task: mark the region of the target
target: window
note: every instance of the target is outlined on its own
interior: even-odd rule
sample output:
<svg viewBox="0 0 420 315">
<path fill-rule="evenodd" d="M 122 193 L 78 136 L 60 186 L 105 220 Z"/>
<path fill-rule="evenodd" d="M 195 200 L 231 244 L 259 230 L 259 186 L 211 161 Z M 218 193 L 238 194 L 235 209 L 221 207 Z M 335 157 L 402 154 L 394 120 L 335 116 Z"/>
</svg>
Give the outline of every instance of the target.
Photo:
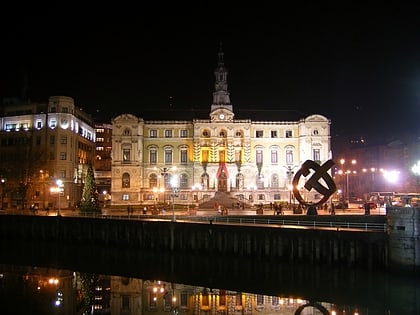
<svg viewBox="0 0 420 315">
<path fill-rule="evenodd" d="M 264 295 L 258 294 L 256 298 L 257 306 L 260 306 L 264 305 Z"/>
<path fill-rule="evenodd" d="M 257 130 L 256 133 L 256 138 L 262 138 L 263 136 L 263 131 L 261 130 Z"/>
<path fill-rule="evenodd" d="M 170 311 L 172 307 L 172 302 L 173 298 L 172 293 L 168 292 L 169 293 L 165 293 L 164 298 L 164 310 L 166 311 Z"/>
<path fill-rule="evenodd" d="M 208 156 L 209 158 L 209 151 L 207 150 L 202 150 L 202 161 L 203 163 L 207 163 L 209 161 Z"/>
<path fill-rule="evenodd" d="M 278 162 L 278 154 L 277 150 L 272 150 L 271 153 L 271 163 L 273 164 L 277 164 Z"/>
<path fill-rule="evenodd" d="M 50 122 L 50 126 L 51 128 L 55 128 L 57 126 L 57 122 L 56 119 L 51 119 Z"/>
<path fill-rule="evenodd" d="M 202 292 L 202 306 L 204 306 L 208 307 L 210 305 L 209 302 L 209 298 L 208 291 L 206 290 Z"/>
<path fill-rule="evenodd" d="M 130 149 L 123 149 L 123 162 L 129 162 L 130 160 Z"/>
<path fill-rule="evenodd" d="M 277 296 L 273 296 L 272 299 L 272 306 L 278 306 L 279 304 L 279 298 Z"/>
<path fill-rule="evenodd" d="M 41 145 L 41 137 L 40 136 L 36 136 L 36 145 Z"/>
<path fill-rule="evenodd" d="M 172 149 L 165 149 L 165 164 L 171 164 L 172 162 Z"/>
<path fill-rule="evenodd" d="M 279 186 L 279 178 L 277 174 L 272 174 L 271 177 L 271 187 L 274 188 L 278 188 Z"/>
<path fill-rule="evenodd" d="M 286 164 L 293 164 L 293 150 L 291 149 L 286 149 Z"/>
<path fill-rule="evenodd" d="M 236 131 L 235 136 L 238 137 L 242 137 L 242 135 L 241 131 Z"/>
<path fill-rule="evenodd" d="M 60 152 L 60 160 L 66 160 L 66 152 Z"/>
<path fill-rule="evenodd" d="M 236 296 L 235 301 L 235 305 L 238 306 L 242 306 L 242 295 L 241 293 L 237 293 Z"/>
<path fill-rule="evenodd" d="M 277 131 L 276 130 L 272 130 L 271 133 L 271 138 L 277 138 Z"/>
<path fill-rule="evenodd" d="M 185 138 L 188 137 L 188 130 L 184 129 L 180 130 L 180 136 L 181 138 Z"/>
<path fill-rule="evenodd" d="M 226 155 L 224 150 L 220 150 L 219 153 L 219 162 L 225 162 L 225 157 Z"/>
<path fill-rule="evenodd" d="M 56 136 L 52 135 L 50 137 L 50 145 L 54 145 L 55 143 L 55 137 Z"/>
<path fill-rule="evenodd" d="M 187 149 L 181 149 L 180 154 L 181 165 L 182 164 L 187 164 L 188 160 L 187 151 Z"/>
<path fill-rule="evenodd" d="M 219 297 L 219 306 L 226 306 L 227 304 L 227 300 L 226 295 L 227 295 L 225 290 L 220 290 Z"/>
<path fill-rule="evenodd" d="M 263 162 L 263 151 L 261 149 L 257 149 L 256 152 L 256 163 L 258 164 L 262 164 Z"/>
<path fill-rule="evenodd" d="M 185 188 L 189 188 L 188 183 L 188 178 L 186 174 L 181 174 L 180 177 L 180 183 L 179 181 L 180 188 L 187 189 Z"/>
<path fill-rule="evenodd" d="M 286 138 L 291 138 L 292 136 L 292 130 L 286 130 L 285 135 Z"/>
<path fill-rule="evenodd" d="M 130 305 L 129 301 L 130 303 L 129 296 L 127 295 L 123 295 L 121 296 L 122 304 L 122 310 L 128 310 L 130 309 Z"/>
<path fill-rule="evenodd" d="M 318 135 L 319 133 L 317 129 L 313 130 L 313 135 Z"/>
<path fill-rule="evenodd" d="M 124 173 L 122 176 L 122 187 L 125 188 L 129 188 L 130 186 L 130 175 L 128 173 Z"/>
<path fill-rule="evenodd" d="M 165 130 L 165 138 L 172 138 L 172 130 Z"/>
<path fill-rule="evenodd" d="M 158 176 L 155 174 L 151 174 L 149 177 L 149 186 L 152 188 L 154 188 L 158 186 Z"/>
<path fill-rule="evenodd" d="M 156 138 L 157 136 L 157 130 L 155 129 L 151 129 L 150 132 L 150 137 L 152 138 Z"/>
<path fill-rule="evenodd" d="M 188 292 L 186 291 L 182 291 L 180 297 L 180 304 L 181 308 L 187 308 L 188 306 Z"/>
<path fill-rule="evenodd" d="M 149 308 L 154 309 L 157 307 L 157 299 L 156 294 L 154 294 L 150 293 L 149 298 Z"/>
<path fill-rule="evenodd" d="M 41 129 L 42 127 L 42 122 L 41 121 L 37 121 L 36 123 L 36 127 L 37 129 Z"/>
<path fill-rule="evenodd" d="M 124 128 L 123 134 L 124 136 L 128 136 L 131 135 L 131 130 L 127 128 L 125 130 Z"/>
<path fill-rule="evenodd" d="M 61 136 L 60 141 L 61 144 L 67 144 L 67 136 Z"/>
<path fill-rule="evenodd" d="M 203 131 L 203 135 L 202 133 L 203 137 L 209 137 L 210 135 L 208 131 L 207 130 Z"/>
<path fill-rule="evenodd" d="M 155 149 L 151 149 L 149 152 L 149 156 L 150 164 L 156 164 L 157 162 L 157 150 Z"/>
<path fill-rule="evenodd" d="M 313 149 L 313 160 L 315 161 L 319 161 L 321 160 L 320 153 L 320 149 Z"/>
<path fill-rule="evenodd" d="M 238 163 L 242 162 L 242 152 L 240 150 L 236 150 L 238 151 L 235 151 L 235 162 Z"/>
<path fill-rule="evenodd" d="M 127 201 L 129 200 L 129 195 L 125 194 L 122 195 L 122 200 Z"/>
</svg>

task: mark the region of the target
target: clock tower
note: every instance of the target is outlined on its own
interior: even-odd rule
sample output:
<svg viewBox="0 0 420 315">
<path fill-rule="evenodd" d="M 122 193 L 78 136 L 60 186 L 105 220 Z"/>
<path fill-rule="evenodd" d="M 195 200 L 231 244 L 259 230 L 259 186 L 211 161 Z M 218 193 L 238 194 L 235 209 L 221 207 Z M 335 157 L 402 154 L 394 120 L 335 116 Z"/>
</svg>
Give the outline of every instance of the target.
<svg viewBox="0 0 420 315">
<path fill-rule="evenodd" d="M 233 110 L 233 106 L 230 100 L 230 95 L 228 91 L 228 87 L 227 80 L 228 71 L 224 64 L 224 59 L 223 61 L 224 54 L 222 50 L 222 46 L 220 43 L 220 47 L 218 55 L 218 64 L 214 72 L 215 76 L 215 90 L 213 93 L 213 103 L 211 106 L 211 111 L 210 116 L 212 121 L 231 121 L 234 115 Z"/>
</svg>

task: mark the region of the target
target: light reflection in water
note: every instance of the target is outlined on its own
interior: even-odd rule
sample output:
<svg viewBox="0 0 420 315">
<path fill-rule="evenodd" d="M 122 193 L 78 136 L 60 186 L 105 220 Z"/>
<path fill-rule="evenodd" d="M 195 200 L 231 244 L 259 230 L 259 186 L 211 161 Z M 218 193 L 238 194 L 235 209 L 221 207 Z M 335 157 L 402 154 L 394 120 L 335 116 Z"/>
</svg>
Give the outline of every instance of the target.
<svg viewBox="0 0 420 315">
<path fill-rule="evenodd" d="M 0 265 L 1 270 L 0 283 L 0 311 L 5 314 L 23 314 L 29 311 L 32 315 L 41 314 L 61 314 L 65 315 L 82 314 L 104 314 L 129 315 L 133 314 L 148 315 L 180 315 L 211 314 L 230 315 L 256 314 L 267 315 L 292 315 L 301 310 L 298 314 L 306 315 L 311 314 L 352 315 L 385 314 L 379 310 L 360 308 L 356 306 L 342 305 L 319 301 L 310 301 L 297 294 L 293 296 L 281 294 L 275 295 L 266 295 L 262 293 L 252 293 L 232 290 L 228 288 L 213 288 L 169 282 L 160 280 L 140 279 L 131 277 L 107 275 L 101 275 L 60 269 L 39 267 L 22 267 L 6 265 Z"/>
<path fill-rule="evenodd" d="M 361 270 L 344 265 L 337 266 L 312 264 L 308 262 L 295 262 L 267 261 L 259 257 L 251 258 L 211 255 L 200 255 L 139 251 L 135 249 L 86 246 L 52 243 L 0 241 L 0 252 L 6 254 L 0 256 L 0 314 L 33 314 L 56 314 L 71 315 L 76 314 L 105 313 L 127 315 L 177 315 L 227 315 L 257 315 L 286 314 L 307 315 L 311 314 L 360 315 L 420 315 L 420 304 L 416 302 L 420 294 L 419 275 L 411 272 L 402 274 L 375 269 Z M 180 307 L 187 302 L 188 308 Z"/>
</svg>

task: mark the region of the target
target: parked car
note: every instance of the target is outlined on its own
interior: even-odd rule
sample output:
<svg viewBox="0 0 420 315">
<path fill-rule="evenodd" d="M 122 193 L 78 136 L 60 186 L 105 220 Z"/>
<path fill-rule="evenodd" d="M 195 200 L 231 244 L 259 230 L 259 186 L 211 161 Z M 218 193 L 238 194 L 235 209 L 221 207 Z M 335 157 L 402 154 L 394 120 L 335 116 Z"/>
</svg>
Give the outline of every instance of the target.
<svg viewBox="0 0 420 315">
<path fill-rule="evenodd" d="M 370 209 L 375 209 L 377 208 L 377 204 L 374 202 L 368 202 Z M 364 209 L 365 205 L 364 203 L 359 205 L 359 209 Z"/>
</svg>

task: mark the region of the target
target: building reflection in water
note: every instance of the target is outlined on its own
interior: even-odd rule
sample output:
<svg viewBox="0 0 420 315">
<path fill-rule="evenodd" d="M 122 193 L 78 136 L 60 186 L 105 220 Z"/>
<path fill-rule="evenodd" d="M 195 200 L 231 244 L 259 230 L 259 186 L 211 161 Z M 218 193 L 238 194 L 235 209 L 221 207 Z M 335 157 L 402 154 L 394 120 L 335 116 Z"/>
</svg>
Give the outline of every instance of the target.
<svg viewBox="0 0 420 315">
<path fill-rule="evenodd" d="M 255 293 L 239 292 L 225 288 L 211 288 L 174 283 L 157 280 L 147 280 L 123 276 L 101 275 L 51 268 L 35 267 L 21 267 L 5 265 L 0 265 L 1 269 L 0 288 L 0 311 L 4 314 L 25 314 L 29 312 L 34 315 L 39 314 L 61 314 L 65 315 L 82 314 L 148 315 L 168 314 L 173 315 L 214 315 L 274 314 L 281 315 L 294 315 L 300 306 L 302 315 L 313 314 L 350 315 L 385 314 L 377 310 L 360 308 L 356 306 L 338 305 L 322 302 L 314 304 L 299 296 L 286 296 L 281 294 L 274 296 Z"/>
</svg>

